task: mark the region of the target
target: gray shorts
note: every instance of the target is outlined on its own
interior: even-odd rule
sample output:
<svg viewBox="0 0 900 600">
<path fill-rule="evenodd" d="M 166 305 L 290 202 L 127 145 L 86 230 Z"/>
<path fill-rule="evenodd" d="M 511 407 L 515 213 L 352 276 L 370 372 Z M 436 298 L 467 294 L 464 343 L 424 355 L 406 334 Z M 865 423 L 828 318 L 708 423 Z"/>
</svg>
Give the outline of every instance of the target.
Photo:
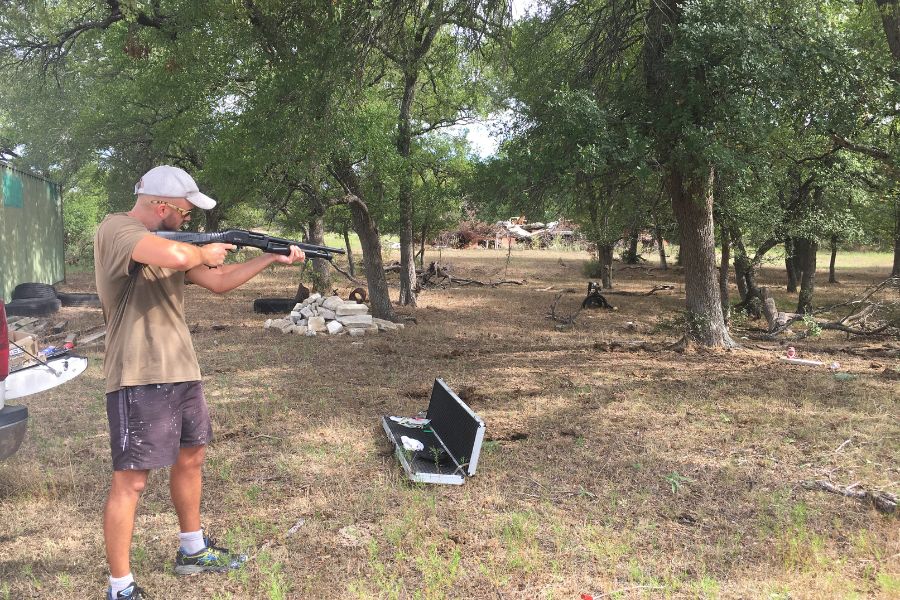
<svg viewBox="0 0 900 600">
<path fill-rule="evenodd" d="M 176 462 L 180 448 L 207 445 L 212 439 L 212 427 L 200 380 L 176 383 L 156 384 L 126 387 L 107 394 L 107 413 L 110 432 L 110 445 L 114 470 L 147 470 L 171 466 Z"/>
</svg>

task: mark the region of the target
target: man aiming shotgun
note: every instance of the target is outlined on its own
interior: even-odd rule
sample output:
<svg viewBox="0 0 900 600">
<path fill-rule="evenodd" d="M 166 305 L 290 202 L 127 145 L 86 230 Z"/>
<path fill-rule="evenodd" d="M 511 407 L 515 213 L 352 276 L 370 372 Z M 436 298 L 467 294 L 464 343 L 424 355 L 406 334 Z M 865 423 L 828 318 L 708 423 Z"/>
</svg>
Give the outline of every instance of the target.
<svg viewBox="0 0 900 600">
<path fill-rule="evenodd" d="M 136 585 L 130 566 L 130 551 L 136 507 L 150 470 L 170 466 L 170 495 L 180 523 L 179 547 L 175 559 L 174 573 L 182 575 L 211 571 L 223 572 L 240 567 L 247 558 L 215 545 L 201 530 L 200 505 L 205 448 L 212 438 L 211 422 L 201 383 L 201 374 L 182 308 L 185 279 L 220 294 L 240 286 L 274 262 L 289 264 L 304 260 L 304 251 L 293 243 L 237 264 L 224 265 L 227 252 L 238 245 L 223 239 L 200 246 L 166 239 L 154 232 L 177 232 L 191 217 L 193 208 L 212 209 L 217 202 L 200 192 L 193 178 L 180 168 L 161 165 L 147 172 L 135 187 L 136 201 L 130 212 L 109 214 L 98 228 L 94 242 L 96 281 L 107 329 L 104 368 L 113 475 L 104 513 L 104 536 L 111 581 L 106 596 L 110 600 L 147 598 L 146 592 Z"/>
<path fill-rule="evenodd" d="M 205 233 L 201 232 L 173 231 L 157 231 L 156 235 L 170 240 L 199 245 L 215 243 L 222 243 L 231 244 L 237 247 L 252 247 L 260 249 L 267 253 L 289 255 L 291 246 L 295 246 L 301 249 L 307 258 L 317 258 L 332 261 L 334 253 L 343 254 L 347 253 L 344 249 L 305 243 L 271 236 L 261 233 L 237 229 L 231 229 L 226 231 Z"/>
</svg>

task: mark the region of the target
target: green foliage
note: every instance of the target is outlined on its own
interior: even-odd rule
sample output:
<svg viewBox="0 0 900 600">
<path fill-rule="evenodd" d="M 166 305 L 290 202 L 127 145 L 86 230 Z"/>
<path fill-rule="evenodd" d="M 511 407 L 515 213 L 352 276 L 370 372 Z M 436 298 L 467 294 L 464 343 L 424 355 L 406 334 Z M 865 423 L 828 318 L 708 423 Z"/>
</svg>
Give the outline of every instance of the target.
<svg viewBox="0 0 900 600">
<path fill-rule="evenodd" d="M 802 319 L 803 323 L 806 328 L 806 335 L 810 337 L 816 337 L 820 336 L 822 332 L 822 328 L 817 322 L 814 316 L 808 313 L 804 314 Z"/>
</svg>

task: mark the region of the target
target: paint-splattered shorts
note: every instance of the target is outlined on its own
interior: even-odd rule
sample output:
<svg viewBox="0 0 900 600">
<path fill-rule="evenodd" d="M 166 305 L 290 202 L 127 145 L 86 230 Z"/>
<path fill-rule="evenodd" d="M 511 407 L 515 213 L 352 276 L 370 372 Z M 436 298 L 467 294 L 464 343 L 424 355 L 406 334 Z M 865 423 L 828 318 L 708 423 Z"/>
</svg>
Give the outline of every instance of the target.
<svg viewBox="0 0 900 600">
<path fill-rule="evenodd" d="M 171 466 L 176 462 L 180 447 L 206 446 L 212 439 L 212 429 L 201 381 L 180 382 L 182 383 L 156 384 L 126 387 L 107 394 L 107 413 L 110 431 L 110 444 L 114 470 L 147 470 Z"/>
</svg>

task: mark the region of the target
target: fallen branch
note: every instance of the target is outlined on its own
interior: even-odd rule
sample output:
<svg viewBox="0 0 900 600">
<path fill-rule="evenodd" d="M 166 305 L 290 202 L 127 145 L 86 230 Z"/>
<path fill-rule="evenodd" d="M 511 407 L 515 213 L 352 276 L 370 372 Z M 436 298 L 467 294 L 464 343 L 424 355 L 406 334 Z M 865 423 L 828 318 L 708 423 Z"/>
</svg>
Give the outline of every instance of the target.
<svg viewBox="0 0 900 600">
<path fill-rule="evenodd" d="M 666 290 L 675 290 L 675 285 L 658 285 L 660 286 L 655 286 L 650 290 L 646 292 L 637 292 L 614 290 L 610 289 L 604 290 L 604 294 L 615 294 L 633 296 L 649 296 L 659 291 Z"/>
<path fill-rule="evenodd" d="M 664 348 L 662 345 L 639 340 L 631 341 L 602 341 L 594 342 L 593 347 L 594 350 L 609 352 L 633 352 L 640 351 L 657 352 Z"/>
<path fill-rule="evenodd" d="M 877 511 L 887 514 L 892 514 L 896 512 L 899 500 L 898 497 L 887 492 L 879 491 L 873 492 L 863 489 L 858 482 L 845 487 L 842 487 L 825 480 L 815 480 L 813 481 L 805 481 L 801 484 L 805 489 L 815 490 L 820 489 L 831 493 L 865 501 L 871 502 Z"/>
<path fill-rule="evenodd" d="M 557 315 L 556 310 L 557 305 L 563 294 L 558 292 L 553 302 L 549 308 L 549 312 L 546 317 L 561 324 L 556 327 L 560 329 L 574 326 L 575 321 L 582 309 L 580 306 L 573 314 L 567 316 Z"/>
</svg>

